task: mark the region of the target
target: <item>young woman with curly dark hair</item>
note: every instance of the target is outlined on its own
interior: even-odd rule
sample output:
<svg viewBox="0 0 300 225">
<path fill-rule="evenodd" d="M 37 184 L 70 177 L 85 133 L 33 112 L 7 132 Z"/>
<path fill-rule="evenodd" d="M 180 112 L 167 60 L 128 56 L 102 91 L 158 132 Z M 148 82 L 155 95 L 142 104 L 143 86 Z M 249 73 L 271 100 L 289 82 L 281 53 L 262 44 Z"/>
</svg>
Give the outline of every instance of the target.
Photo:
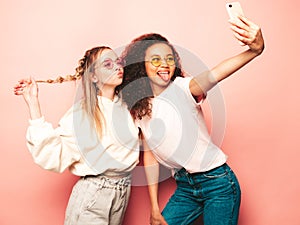
<svg viewBox="0 0 300 225">
<path fill-rule="evenodd" d="M 192 224 L 202 213 L 205 225 L 237 225 L 240 202 L 240 188 L 237 178 L 226 162 L 227 157 L 219 147 L 214 144 L 209 136 L 200 107 L 201 100 L 205 99 L 206 93 L 215 85 L 232 74 L 263 52 L 264 42 L 260 28 L 248 19 L 240 15 L 239 20 L 231 23 L 233 32 L 238 41 L 249 47 L 247 50 L 222 62 L 209 71 L 200 74 L 194 77 L 183 77 L 179 56 L 175 49 L 166 38 L 158 34 L 152 33 L 143 35 L 133 40 L 125 49 L 122 55 L 125 63 L 124 72 L 124 80 L 122 86 L 122 93 L 124 100 L 130 108 L 131 112 L 142 132 L 144 152 L 144 163 L 148 184 L 151 206 L 151 215 L 150 224 L 155 225 L 159 224 L 182 225 Z M 178 187 L 161 213 L 158 202 L 158 185 L 159 171 L 158 162 L 172 171 Z"/>
</svg>

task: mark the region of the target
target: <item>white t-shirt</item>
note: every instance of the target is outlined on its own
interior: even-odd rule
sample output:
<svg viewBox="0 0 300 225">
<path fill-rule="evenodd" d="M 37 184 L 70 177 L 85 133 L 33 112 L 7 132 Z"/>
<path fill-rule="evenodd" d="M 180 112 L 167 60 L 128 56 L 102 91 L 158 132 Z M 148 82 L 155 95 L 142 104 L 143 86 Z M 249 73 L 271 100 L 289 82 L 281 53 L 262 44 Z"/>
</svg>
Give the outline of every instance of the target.
<svg viewBox="0 0 300 225">
<path fill-rule="evenodd" d="M 179 169 L 183 167 L 190 173 L 201 172 L 207 171 L 223 164 L 226 162 L 227 157 L 219 147 L 213 144 L 208 132 L 200 105 L 193 97 L 189 89 L 190 77 L 184 78 L 178 77 L 159 95 L 152 99 L 152 114 L 150 119 L 147 115 L 141 120 L 136 122 L 140 127 L 147 142 L 154 155 L 159 162 L 166 167 L 172 169 Z"/>
<path fill-rule="evenodd" d="M 103 135 L 100 140 L 98 135 L 84 112 L 80 102 L 75 104 L 65 114 L 61 119 L 58 127 L 54 129 L 52 125 L 45 121 L 44 117 L 34 120 L 29 121 L 30 125 L 27 130 L 27 145 L 36 163 L 45 169 L 58 172 L 62 172 L 68 167 L 73 174 L 80 176 L 91 175 L 95 175 L 103 173 L 107 175 L 116 176 L 131 172 L 138 162 L 139 154 L 138 127 L 136 127 L 130 114 L 127 108 L 120 99 L 116 98 L 112 101 L 103 97 L 98 97 L 100 107 L 103 113 L 105 120 L 105 127 L 103 130 Z"/>
</svg>

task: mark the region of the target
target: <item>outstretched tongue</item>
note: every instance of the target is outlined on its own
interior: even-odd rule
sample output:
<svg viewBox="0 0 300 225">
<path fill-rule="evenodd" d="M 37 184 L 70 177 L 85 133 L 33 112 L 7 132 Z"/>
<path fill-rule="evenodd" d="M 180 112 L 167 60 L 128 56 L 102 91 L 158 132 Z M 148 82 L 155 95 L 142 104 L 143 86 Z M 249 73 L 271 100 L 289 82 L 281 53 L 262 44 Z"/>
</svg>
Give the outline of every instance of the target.
<svg viewBox="0 0 300 225">
<path fill-rule="evenodd" d="M 159 72 L 157 73 L 159 77 L 160 76 L 164 81 L 169 81 L 169 73 L 167 72 Z"/>
</svg>

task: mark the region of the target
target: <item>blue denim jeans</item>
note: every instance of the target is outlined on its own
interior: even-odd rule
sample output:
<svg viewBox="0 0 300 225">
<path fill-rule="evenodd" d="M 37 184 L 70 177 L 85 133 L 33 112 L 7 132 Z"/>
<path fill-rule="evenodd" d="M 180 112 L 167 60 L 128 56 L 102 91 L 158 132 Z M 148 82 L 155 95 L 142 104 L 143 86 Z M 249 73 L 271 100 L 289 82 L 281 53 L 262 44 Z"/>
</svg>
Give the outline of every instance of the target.
<svg viewBox="0 0 300 225">
<path fill-rule="evenodd" d="M 203 220 L 205 225 L 236 225 L 238 221 L 241 194 L 239 184 L 237 179 L 233 172 L 227 164 L 221 166 L 206 172 L 191 174 L 187 172 L 184 168 L 174 173 L 174 175 L 177 185 L 177 189 L 170 199 L 163 211 L 162 214 L 169 225 L 190 225 L 203 213 Z"/>
</svg>

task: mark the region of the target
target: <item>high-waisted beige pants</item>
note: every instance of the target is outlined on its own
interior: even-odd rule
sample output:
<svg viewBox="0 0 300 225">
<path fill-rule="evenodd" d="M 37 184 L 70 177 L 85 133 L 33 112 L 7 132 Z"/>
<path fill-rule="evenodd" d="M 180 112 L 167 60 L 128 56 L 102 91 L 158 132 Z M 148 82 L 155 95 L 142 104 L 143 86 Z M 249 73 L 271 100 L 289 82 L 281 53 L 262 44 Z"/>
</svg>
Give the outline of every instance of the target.
<svg viewBox="0 0 300 225">
<path fill-rule="evenodd" d="M 93 176 L 82 177 L 74 186 L 67 206 L 64 225 L 121 225 L 127 206 L 130 194 L 130 189 L 131 177 L 129 176 L 121 178 L 114 178 L 101 175 Z"/>
</svg>

